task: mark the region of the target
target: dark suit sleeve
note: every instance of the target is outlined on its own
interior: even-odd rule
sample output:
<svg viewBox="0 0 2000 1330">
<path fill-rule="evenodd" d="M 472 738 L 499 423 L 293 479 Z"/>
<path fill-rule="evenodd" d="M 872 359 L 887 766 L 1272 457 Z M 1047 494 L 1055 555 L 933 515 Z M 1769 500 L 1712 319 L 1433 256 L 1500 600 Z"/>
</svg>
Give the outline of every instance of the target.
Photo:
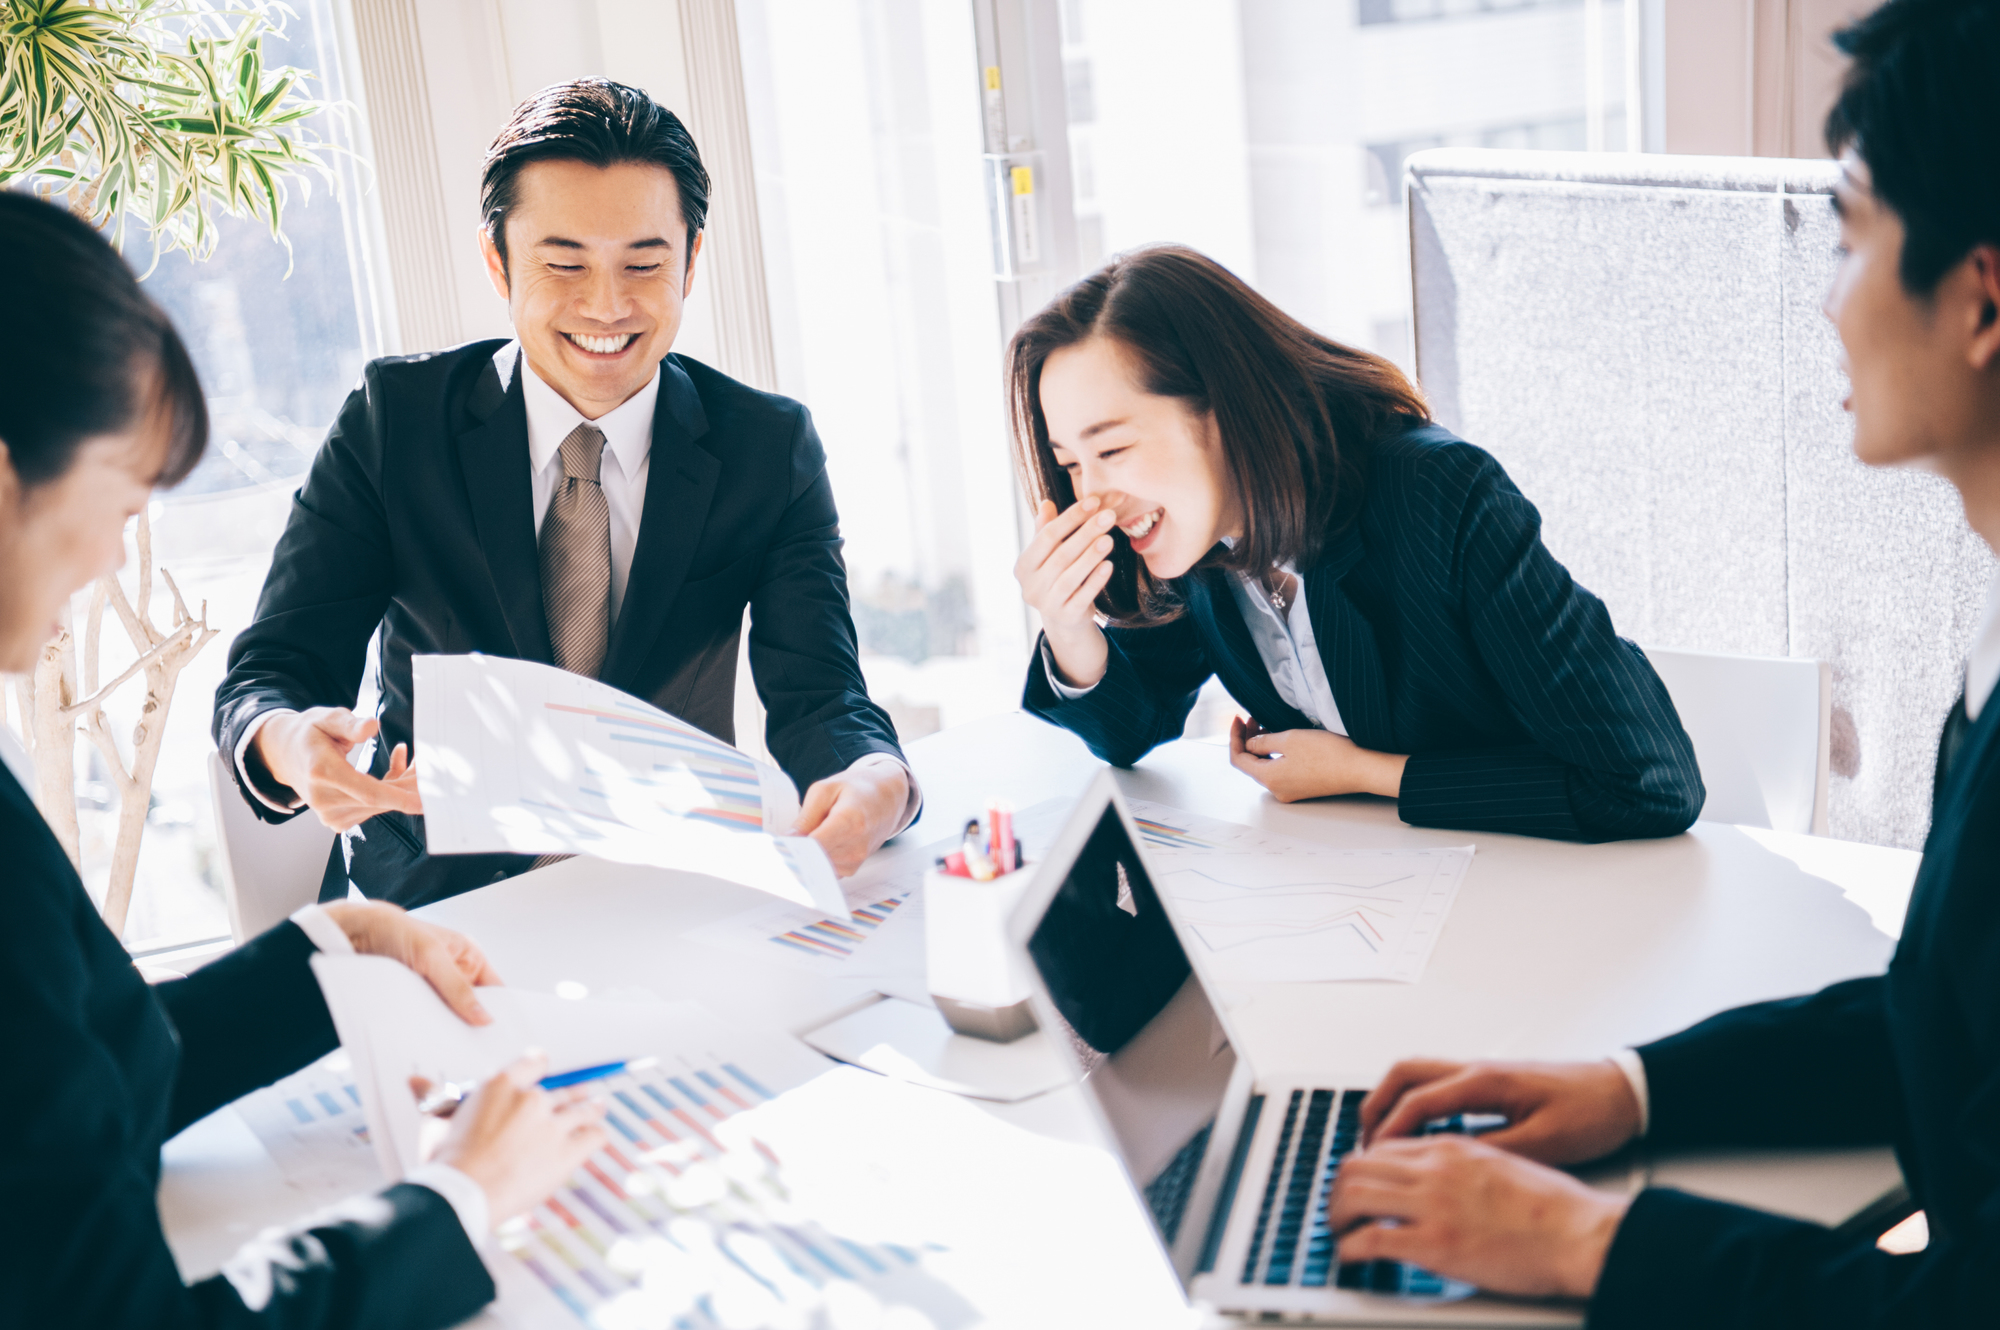
<svg viewBox="0 0 2000 1330">
<path fill-rule="evenodd" d="M 127 1079 L 116 1056 L 88 1022 L 94 1008 L 111 1001 L 145 1021 L 159 1022 L 142 987 L 121 955 L 122 974 L 92 968 L 59 907 L 62 893 L 21 873 L 8 880 L 9 935 L 0 982 L 0 1059 L 17 1072 L 0 1104 L 0 1325 L 28 1327 L 232 1327 L 429 1330 L 461 1321 L 492 1298 L 493 1284 L 447 1201 L 424 1187 L 397 1186 L 376 1197 L 358 1198 L 293 1230 L 263 1235 L 224 1266 L 226 1274 L 184 1285 L 162 1231 L 156 1201 L 159 1099 L 169 1086 Z M 163 1045 L 170 1036 L 158 1025 L 150 1034 Z"/>
<path fill-rule="evenodd" d="M 1456 596 L 1477 651 L 1533 745 L 1509 751 L 1432 752 L 1410 757 L 1400 790 L 1400 813 L 1410 823 L 1595 841 L 1679 834 L 1695 821 L 1705 797 L 1693 749 L 1664 686 L 1636 646 L 1617 637 L 1604 603 L 1574 582 L 1539 540 L 1540 516 L 1491 457 L 1467 444 L 1442 449 L 1417 475 L 1418 503 L 1429 506 L 1433 531 L 1453 533 L 1433 572 L 1436 594 Z M 1420 657 L 1427 645 L 1419 639 L 1404 644 L 1405 653 Z"/>
<path fill-rule="evenodd" d="M 309 1064 L 338 1046 L 337 1034 L 308 960 L 316 948 L 295 924 L 285 922 L 184 978 L 157 984 L 152 991 L 167 1012 L 181 1041 L 181 1057 L 167 1129 L 169 1136 L 221 1106 Z"/>
<path fill-rule="evenodd" d="M 1664 1149 L 1730 1145 L 1838 1146 L 1887 1143 L 1896 1137 L 1903 1125 L 1897 1068 L 1884 1004 L 1885 980 L 1877 976 L 1841 982 L 1808 996 L 1750 1005 L 1726 1011 L 1637 1050 L 1644 1064 L 1650 1105 L 1649 1144 Z"/>
<path fill-rule="evenodd" d="M 1891 1256 L 1875 1248 L 1871 1238 L 1844 1236 L 1816 1225 L 1665 1189 L 1649 1189 L 1635 1198 L 1615 1237 L 1586 1321 L 1593 1330 L 1899 1330 L 1969 1330 L 1995 1323 L 1993 1272 L 2000 1267 L 2000 1197 L 1990 1197 L 1970 1228 L 1913 1255 Z"/>
<path fill-rule="evenodd" d="M 388 518 L 379 487 L 383 429 L 373 366 L 348 398 L 292 504 L 291 515 L 276 548 L 252 624 L 231 644 L 226 677 L 216 691 L 213 730 L 220 752 L 230 755 L 255 717 L 271 709 L 354 705 L 364 669 L 367 644 L 382 618 L 395 584 Z M 245 799 L 261 819 L 280 822 L 293 815 L 277 813 L 245 791 Z"/>
<path fill-rule="evenodd" d="M 1107 674 L 1081 698 L 1065 699 L 1052 688 L 1044 664 L 1046 638 L 1040 639 L 1030 661 L 1023 699 L 1024 709 L 1078 735 L 1098 758 L 1114 765 L 1131 766 L 1157 745 L 1180 738 L 1201 687 L 1212 674 L 1191 616 L 1186 615 L 1155 628 L 1107 628 Z"/>
<path fill-rule="evenodd" d="M 755 686 L 766 711 L 766 746 L 802 793 L 813 782 L 843 770 L 865 755 L 883 752 L 904 761 L 889 715 L 869 698 L 859 664 L 857 640 L 851 616 L 836 507 L 820 441 L 808 415 L 802 408 L 792 446 L 791 484 L 783 514 L 766 551 L 751 600 L 750 660 Z"/>
</svg>

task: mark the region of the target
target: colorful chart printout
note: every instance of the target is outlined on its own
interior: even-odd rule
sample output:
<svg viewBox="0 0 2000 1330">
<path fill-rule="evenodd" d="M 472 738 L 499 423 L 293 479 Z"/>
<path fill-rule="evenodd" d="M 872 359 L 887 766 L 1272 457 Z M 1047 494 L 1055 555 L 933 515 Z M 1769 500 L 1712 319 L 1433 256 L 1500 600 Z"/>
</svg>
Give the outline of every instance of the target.
<svg viewBox="0 0 2000 1330">
<path fill-rule="evenodd" d="M 570 853 L 703 874 L 765 890 L 797 905 L 844 918 L 848 907 L 828 860 L 812 839 L 788 835 L 799 813 L 797 793 L 787 775 L 685 722 L 603 683 L 535 662 L 484 656 L 415 656 L 415 763 L 424 804 L 427 847 L 433 853 Z"/>
</svg>

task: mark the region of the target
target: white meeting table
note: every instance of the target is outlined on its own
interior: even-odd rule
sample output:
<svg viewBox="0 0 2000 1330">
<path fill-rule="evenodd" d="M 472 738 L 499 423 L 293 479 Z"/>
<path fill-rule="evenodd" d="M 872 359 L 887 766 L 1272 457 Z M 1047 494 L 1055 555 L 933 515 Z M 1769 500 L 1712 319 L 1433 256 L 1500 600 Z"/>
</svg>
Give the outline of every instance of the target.
<svg viewBox="0 0 2000 1330">
<path fill-rule="evenodd" d="M 1308 1071 L 1340 1084 L 1370 1084 L 1402 1056 L 1592 1058 L 1662 1035 L 1728 1006 L 1803 992 L 1885 968 L 1920 856 L 1913 852 L 1707 823 L 1671 839 L 1595 845 L 1407 827 L 1390 801 L 1363 797 L 1282 806 L 1230 765 L 1223 747 L 1186 740 L 1164 746 L 1116 779 L 1126 795 L 1343 848 L 1478 847 L 1422 981 L 1236 985 L 1225 994 L 1240 1046 L 1260 1073 Z M 699 1000 L 736 1021 L 803 1032 L 874 1000 L 871 979 L 830 979 L 716 950 L 684 936 L 687 930 L 769 899 L 744 888 L 646 869 L 575 859 L 424 908 L 422 915 L 473 935 L 509 984 L 548 992 L 568 981 L 597 995 Z M 925 813 L 902 840 L 920 844 L 945 838 L 997 796 L 1020 808 L 1080 793 L 1102 768 L 1075 737 L 1017 712 L 932 735 L 907 749 L 925 794 Z M 247 1128 L 225 1111 L 167 1147 L 160 1205 L 184 1274 L 207 1273 L 260 1225 L 282 1221 L 297 1201 Z M 1893 1159 L 1873 1150 L 1707 1157 L 1656 1167 L 1654 1178 L 1832 1223 L 1844 1218 L 1895 1184 Z M 1096 1141 L 1096 1127 L 1072 1088 L 1013 1105 L 978 1105 L 1009 1122 L 1064 1139 Z M 1134 1324 L 1160 1324 L 1179 1293 L 1160 1263 L 1131 1290 Z"/>
</svg>

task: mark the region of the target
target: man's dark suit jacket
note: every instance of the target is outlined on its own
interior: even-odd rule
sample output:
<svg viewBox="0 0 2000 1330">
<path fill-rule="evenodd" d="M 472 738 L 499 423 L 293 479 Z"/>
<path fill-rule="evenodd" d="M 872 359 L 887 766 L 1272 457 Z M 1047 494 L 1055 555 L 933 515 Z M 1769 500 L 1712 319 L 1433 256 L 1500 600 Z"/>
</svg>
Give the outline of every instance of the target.
<svg viewBox="0 0 2000 1330">
<path fill-rule="evenodd" d="M 539 570 L 520 356 L 505 381 L 495 364 L 496 340 L 436 353 L 371 362 L 316 457 L 279 544 L 252 624 L 231 646 L 228 675 L 217 691 L 213 734 L 227 756 L 256 716 L 269 709 L 354 705 L 370 636 L 381 626 L 382 731 L 375 771 L 412 732 L 412 654 L 474 652 L 551 663 Z M 891 721 L 866 695 L 848 603 L 836 509 L 819 440 L 804 406 L 751 388 L 675 354 L 662 363 L 646 493 L 633 563 L 600 678 L 717 736 L 732 741 L 735 668 L 743 607 L 751 605 L 750 661 L 768 717 L 766 745 L 801 790 L 872 752 L 901 756 Z M 523 872 L 532 860 L 520 855 L 427 856 L 421 820 L 387 812 L 369 820 L 354 845 L 350 876 L 365 893 L 414 907 Z M 337 843 L 328 886 L 344 895 Z M 260 818 L 284 820 L 245 790 Z"/>
<path fill-rule="evenodd" d="M 1839 983 L 1814 995 L 1738 1008 L 1640 1049 L 1652 1104 L 1648 1141 L 1657 1148 L 1739 1145 L 1831 1146 L 1893 1143 L 1912 1198 L 1927 1214 L 1931 1241 L 1923 1253 L 1895 1256 L 1818 1226 L 1663 1189 L 1642 1191 L 1619 1227 L 1589 1313 L 1592 1327 L 1860 1330 L 1864 1327 L 1992 1327 L 2000 1318 L 2000 986 L 2000 696 L 1989 701 L 1949 762 L 1901 937 L 1886 974 Z"/>
<path fill-rule="evenodd" d="M 494 1287 L 449 1203 L 426 1187 L 403 1184 L 246 1250 L 232 1262 L 236 1283 L 220 1275 L 184 1286 L 162 1232 L 156 1202 L 162 1143 L 194 1120 L 332 1050 L 336 1034 L 307 961 L 314 947 L 294 924 L 286 923 L 187 977 L 149 988 L 99 916 L 63 852 L 18 781 L 0 768 L 0 904 L 0 1063 L 11 1070 L 0 1109 L 0 1323 L 9 1327 L 291 1327 L 429 1330 L 465 1319 L 494 1296 Z M 269 1291 L 263 1302 L 238 1291 L 260 1286 Z"/>
<path fill-rule="evenodd" d="M 1317 559 L 1301 570 L 1310 620 L 1342 720 L 1355 743 L 1370 750 L 1411 755 L 1400 787 L 1399 813 L 1412 824 L 1589 840 L 1667 836 L 1687 829 L 1706 798 L 1693 750 L 1665 688 L 1638 648 L 1617 637 L 1603 603 L 1573 581 L 1539 541 L 1540 516 L 1490 455 L 1435 426 L 1413 423 L 1367 447 L 1364 496 L 1354 519 L 1330 533 Z M 1162 627 L 1109 630 L 1108 673 L 1085 697 L 1065 700 L 1052 689 L 1039 656 L 1029 667 L 1025 708 L 1076 733 L 1106 762 L 1129 766 L 1158 744 L 1179 737 L 1200 686 L 1212 675 L 1269 732 L 1310 728 L 1312 723 L 1277 694 L 1222 571 L 1202 568 L 1179 581 L 1187 612 Z"/>
</svg>

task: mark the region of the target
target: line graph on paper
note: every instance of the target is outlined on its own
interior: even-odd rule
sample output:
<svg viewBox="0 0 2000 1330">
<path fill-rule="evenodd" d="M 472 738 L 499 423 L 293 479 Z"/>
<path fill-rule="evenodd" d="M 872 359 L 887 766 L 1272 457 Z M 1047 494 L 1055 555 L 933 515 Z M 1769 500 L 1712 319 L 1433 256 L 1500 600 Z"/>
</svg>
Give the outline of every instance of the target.
<svg viewBox="0 0 2000 1330">
<path fill-rule="evenodd" d="M 1184 933 L 1217 979 L 1228 983 L 1372 979 L 1414 981 L 1421 976 L 1472 856 L 1472 847 L 1354 850 L 1337 848 L 1156 805 L 1135 803 L 1134 814 Z"/>
</svg>

